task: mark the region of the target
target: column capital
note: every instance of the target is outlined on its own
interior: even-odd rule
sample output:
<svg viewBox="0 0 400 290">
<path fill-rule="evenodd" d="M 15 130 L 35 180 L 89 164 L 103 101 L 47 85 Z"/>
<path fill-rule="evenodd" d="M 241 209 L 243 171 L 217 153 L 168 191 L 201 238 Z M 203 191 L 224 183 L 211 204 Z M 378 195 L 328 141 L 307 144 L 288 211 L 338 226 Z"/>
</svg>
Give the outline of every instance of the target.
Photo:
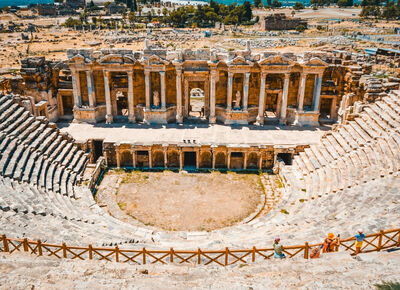
<svg viewBox="0 0 400 290">
<path fill-rule="evenodd" d="M 133 70 L 128 70 L 127 73 L 128 76 L 133 76 Z"/>
<path fill-rule="evenodd" d="M 246 72 L 245 75 L 246 78 L 249 78 L 251 74 L 251 72 Z"/>
<path fill-rule="evenodd" d="M 285 75 L 285 79 L 289 79 L 291 74 L 290 72 L 286 72 Z"/>
<path fill-rule="evenodd" d="M 231 78 L 233 77 L 234 73 L 234 72 L 229 71 L 228 73 L 228 77 Z"/>
<path fill-rule="evenodd" d="M 161 75 L 165 75 L 165 71 L 159 71 L 160 76 Z"/>
<path fill-rule="evenodd" d="M 268 73 L 266 72 L 261 72 L 261 76 L 262 78 L 266 78 L 266 77 Z"/>
</svg>

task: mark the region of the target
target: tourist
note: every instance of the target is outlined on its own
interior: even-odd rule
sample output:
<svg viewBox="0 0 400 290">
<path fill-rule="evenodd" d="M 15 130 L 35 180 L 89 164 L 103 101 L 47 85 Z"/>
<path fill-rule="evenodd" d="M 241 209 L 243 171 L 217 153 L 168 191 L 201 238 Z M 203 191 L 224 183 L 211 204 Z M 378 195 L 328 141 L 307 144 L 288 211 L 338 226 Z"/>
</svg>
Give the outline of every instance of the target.
<svg viewBox="0 0 400 290">
<path fill-rule="evenodd" d="M 353 255 L 356 255 L 360 253 L 361 252 L 362 244 L 363 246 L 363 241 L 365 238 L 366 237 L 362 229 L 359 229 L 357 232 L 359 233 L 355 235 L 356 240 L 355 243 L 355 249 L 356 247 L 355 253 L 351 254 Z"/>
<path fill-rule="evenodd" d="M 278 258 L 281 259 L 286 258 L 285 254 L 283 252 L 283 248 L 281 244 L 280 243 L 280 238 L 278 237 L 276 237 L 273 245 L 274 251 L 274 258 Z"/>
<path fill-rule="evenodd" d="M 339 234 L 336 238 L 335 235 L 333 233 L 329 233 L 327 238 L 324 241 L 322 249 L 323 253 L 333 252 L 337 249 L 335 248 L 340 245 L 340 236 Z"/>
<path fill-rule="evenodd" d="M 314 247 L 311 251 L 310 256 L 311 259 L 318 258 L 320 257 L 321 248 L 320 246 L 316 246 L 318 247 Z"/>
</svg>

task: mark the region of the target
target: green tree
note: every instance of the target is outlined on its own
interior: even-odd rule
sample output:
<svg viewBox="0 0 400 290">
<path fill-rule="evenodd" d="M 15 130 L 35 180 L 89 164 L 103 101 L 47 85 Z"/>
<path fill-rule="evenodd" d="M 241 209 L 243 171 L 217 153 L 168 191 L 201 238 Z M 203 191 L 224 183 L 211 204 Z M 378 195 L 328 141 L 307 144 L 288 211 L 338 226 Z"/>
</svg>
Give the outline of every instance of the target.
<svg viewBox="0 0 400 290">
<path fill-rule="evenodd" d="M 277 0 L 273 0 L 272 5 L 270 5 L 274 8 L 280 8 L 282 5 L 282 3 Z"/>
<path fill-rule="evenodd" d="M 243 4 L 244 13 L 243 18 L 244 21 L 250 21 L 252 18 L 252 11 L 250 2 L 246 1 Z"/>
<path fill-rule="evenodd" d="M 133 0 L 133 1 L 132 9 L 130 10 L 137 11 L 137 0 Z"/>
<path fill-rule="evenodd" d="M 296 28 L 296 32 L 297 31 L 301 33 L 305 31 L 306 29 L 306 27 L 305 26 L 300 24 L 300 26 L 299 24 Z"/>
<path fill-rule="evenodd" d="M 399 15 L 399 11 L 397 7 L 396 7 L 394 2 L 389 1 L 386 6 L 382 9 L 382 17 L 388 20 L 394 19 L 398 17 Z"/>
<path fill-rule="evenodd" d="M 133 8 L 133 4 L 132 0 L 126 0 L 126 5 L 128 9 L 132 10 Z"/>
<path fill-rule="evenodd" d="M 262 7 L 262 0 L 254 0 L 254 6 L 257 7 Z"/>
<path fill-rule="evenodd" d="M 303 3 L 299 2 L 296 2 L 293 7 L 294 10 L 299 10 L 304 9 L 304 7 Z"/>
</svg>

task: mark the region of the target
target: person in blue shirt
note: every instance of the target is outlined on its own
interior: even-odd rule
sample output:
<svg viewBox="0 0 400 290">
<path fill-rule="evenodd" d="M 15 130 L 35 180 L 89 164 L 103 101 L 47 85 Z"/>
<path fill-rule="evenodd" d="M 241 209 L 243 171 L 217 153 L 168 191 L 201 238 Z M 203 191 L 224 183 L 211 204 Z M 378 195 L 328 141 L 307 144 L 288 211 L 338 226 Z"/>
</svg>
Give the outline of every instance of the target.
<svg viewBox="0 0 400 290">
<path fill-rule="evenodd" d="M 355 242 L 355 246 L 356 250 L 354 254 L 355 255 L 359 254 L 361 251 L 361 247 L 362 249 L 363 242 L 366 236 L 364 234 L 362 229 L 360 229 L 356 232 L 358 232 L 355 236 L 356 240 Z"/>
</svg>

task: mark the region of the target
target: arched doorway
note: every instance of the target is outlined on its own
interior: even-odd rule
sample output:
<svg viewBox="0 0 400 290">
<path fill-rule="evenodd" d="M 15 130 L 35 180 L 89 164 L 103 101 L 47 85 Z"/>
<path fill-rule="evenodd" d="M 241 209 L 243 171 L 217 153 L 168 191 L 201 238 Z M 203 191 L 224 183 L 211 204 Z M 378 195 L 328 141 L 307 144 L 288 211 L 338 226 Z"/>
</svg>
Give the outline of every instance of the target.
<svg viewBox="0 0 400 290">
<path fill-rule="evenodd" d="M 228 167 L 226 165 L 226 156 L 224 152 L 219 152 L 216 154 L 215 161 L 215 168 L 224 168 Z"/>
<path fill-rule="evenodd" d="M 202 152 L 200 156 L 200 168 L 211 168 L 212 166 L 212 161 L 211 152 Z"/>
<path fill-rule="evenodd" d="M 189 103 L 188 118 L 191 119 L 195 119 L 193 118 L 200 119 L 204 119 L 205 115 L 204 113 L 205 107 L 205 101 L 204 90 L 200 88 L 194 88 L 190 90 Z"/>
</svg>

